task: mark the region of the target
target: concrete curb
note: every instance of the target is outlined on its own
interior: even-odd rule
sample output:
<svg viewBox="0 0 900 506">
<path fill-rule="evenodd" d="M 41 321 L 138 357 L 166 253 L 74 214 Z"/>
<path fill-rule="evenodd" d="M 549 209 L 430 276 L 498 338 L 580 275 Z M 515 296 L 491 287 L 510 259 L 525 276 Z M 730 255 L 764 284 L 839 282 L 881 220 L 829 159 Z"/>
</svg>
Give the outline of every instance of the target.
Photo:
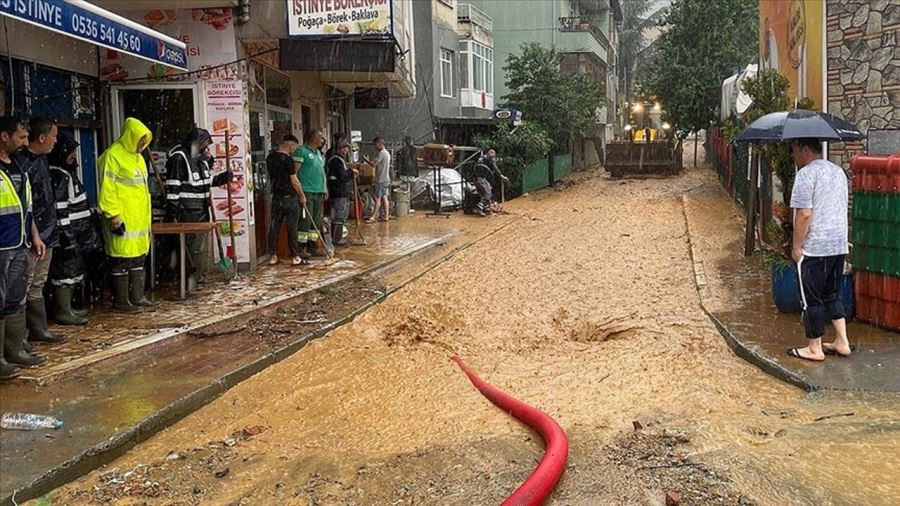
<svg viewBox="0 0 900 506">
<path fill-rule="evenodd" d="M 694 268 L 694 278 L 701 308 L 705 314 L 714 325 L 734 354 L 768 374 L 780 380 L 809 392 L 822 389 L 813 384 L 805 377 L 787 368 L 758 351 L 756 347 L 748 346 L 732 333 L 722 321 L 708 310 L 704 301 L 710 295 L 705 274 L 702 270 L 702 262 L 698 260 L 693 241 L 687 209 L 687 198 L 682 194 L 682 207 L 685 223 L 690 257 Z M 701 271 L 698 273 L 698 261 Z"/>
<path fill-rule="evenodd" d="M 5 506 L 38 498 L 116 459 L 132 448 L 185 417 L 210 403 L 241 382 L 298 352 L 310 341 L 324 336 L 336 329 L 351 322 L 357 317 L 458 254 L 520 220 L 520 216 L 467 244 L 455 248 L 423 270 L 370 301 L 365 303 L 346 316 L 337 320 L 245 365 L 178 399 L 152 414 L 136 425 L 102 443 L 88 449 L 60 465 L 49 470 L 28 484 L 15 490 L 8 496 L 0 497 L 0 505 Z M 443 240 L 438 240 L 427 246 L 373 268 L 366 273 L 382 273 L 393 265 L 413 255 L 420 254 L 441 244 Z M 304 293 L 296 293 L 292 298 L 300 296 Z"/>
</svg>

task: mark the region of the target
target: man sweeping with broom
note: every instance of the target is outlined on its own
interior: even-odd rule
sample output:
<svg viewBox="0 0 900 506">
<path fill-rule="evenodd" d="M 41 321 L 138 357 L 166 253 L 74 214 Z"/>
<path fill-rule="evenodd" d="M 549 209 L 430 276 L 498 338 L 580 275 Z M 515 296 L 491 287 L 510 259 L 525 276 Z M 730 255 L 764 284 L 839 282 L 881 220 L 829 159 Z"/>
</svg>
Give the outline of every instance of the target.
<svg viewBox="0 0 900 506">
<path fill-rule="evenodd" d="M 292 155 L 294 163 L 306 205 L 302 207 L 298 228 L 298 240 L 302 249 L 304 243 L 311 256 L 321 257 L 327 255 L 325 248 L 319 248 L 318 243 L 325 238 L 320 237 L 323 223 L 325 201 L 328 197 L 326 184 L 325 161 L 320 149 L 325 142 L 324 133 L 319 129 L 311 129 L 306 136 L 304 145 L 297 148 Z"/>
</svg>

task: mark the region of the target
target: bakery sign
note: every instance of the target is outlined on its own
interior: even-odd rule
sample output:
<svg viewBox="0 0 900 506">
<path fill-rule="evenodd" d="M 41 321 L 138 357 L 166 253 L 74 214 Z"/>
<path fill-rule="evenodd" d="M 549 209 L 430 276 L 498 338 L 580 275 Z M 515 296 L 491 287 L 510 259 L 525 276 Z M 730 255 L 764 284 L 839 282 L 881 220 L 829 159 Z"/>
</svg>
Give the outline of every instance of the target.
<svg viewBox="0 0 900 506">
<path fill-rule="evenodd" d="M 354 36 L 379 36 L 388 37 L 393 34 L 392 17 L 392 0 L 287 0 L 288 33 L 289 37 L 331 37 Z"/>
</svg>

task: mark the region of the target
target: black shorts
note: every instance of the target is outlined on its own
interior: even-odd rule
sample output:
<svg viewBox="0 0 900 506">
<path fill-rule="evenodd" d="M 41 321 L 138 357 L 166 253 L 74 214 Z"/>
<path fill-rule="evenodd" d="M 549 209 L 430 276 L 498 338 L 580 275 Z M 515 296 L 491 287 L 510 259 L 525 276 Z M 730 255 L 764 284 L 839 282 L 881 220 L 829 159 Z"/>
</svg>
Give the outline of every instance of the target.
<svg viewBox="0 0 900 506">
<path fill-rule="evenodd" d="M 829 321 L 845 318 L 839 286 L 843 271 L 845 254 L 825 257 L 811 257 L 803 256 L 798 263 L 798 272 L 803 309 L 803 319 L 806 330 L 806 336 L 810 339 L 820 338 L 824 335 L 826 327 Z"/>
</svg>

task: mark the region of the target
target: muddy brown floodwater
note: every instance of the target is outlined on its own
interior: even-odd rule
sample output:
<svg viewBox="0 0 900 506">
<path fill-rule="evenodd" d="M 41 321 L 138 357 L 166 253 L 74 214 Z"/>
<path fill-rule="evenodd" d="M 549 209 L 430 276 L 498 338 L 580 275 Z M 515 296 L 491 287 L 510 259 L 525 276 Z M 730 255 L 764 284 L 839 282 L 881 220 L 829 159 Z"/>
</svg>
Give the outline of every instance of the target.
<svg viewBox="0 0 900 506">
<path fill-rule="evenodd" d="M 698 194 L 705 232 L 733 234 L 734 211 L 708 171 L 690 171 L 678 178 L 638 181 L 609 181 L 601 173 L 583 174 L 564 186 L 517 199 L 508 208 L 521 219 L 445 262 L 350 323 L 250 379 L 104 468 L 53 492 L 54 503 L 247 504 L 497 504 L 529 474 L 543 450 L 535 435 L 482 398 L 447 358 L 457 352 L 487 381 L 550 414 L 569 434 L 571 452 L 567 470 L 552 499 L 555 504 L 664 504 L 667 492 L 677 492 L 685 504 L 896 504 L 900 499 L 900 411 L 896 397 L 855 394 L 807 394 L 771 378 L 733 355 L 702 311 L 693 281 L 682 195 Z M 732 237 L 703 242 L 704 255 L 726 255 Z M 634 432 L 635 419 L 645 428 Z"/>
</svg>

